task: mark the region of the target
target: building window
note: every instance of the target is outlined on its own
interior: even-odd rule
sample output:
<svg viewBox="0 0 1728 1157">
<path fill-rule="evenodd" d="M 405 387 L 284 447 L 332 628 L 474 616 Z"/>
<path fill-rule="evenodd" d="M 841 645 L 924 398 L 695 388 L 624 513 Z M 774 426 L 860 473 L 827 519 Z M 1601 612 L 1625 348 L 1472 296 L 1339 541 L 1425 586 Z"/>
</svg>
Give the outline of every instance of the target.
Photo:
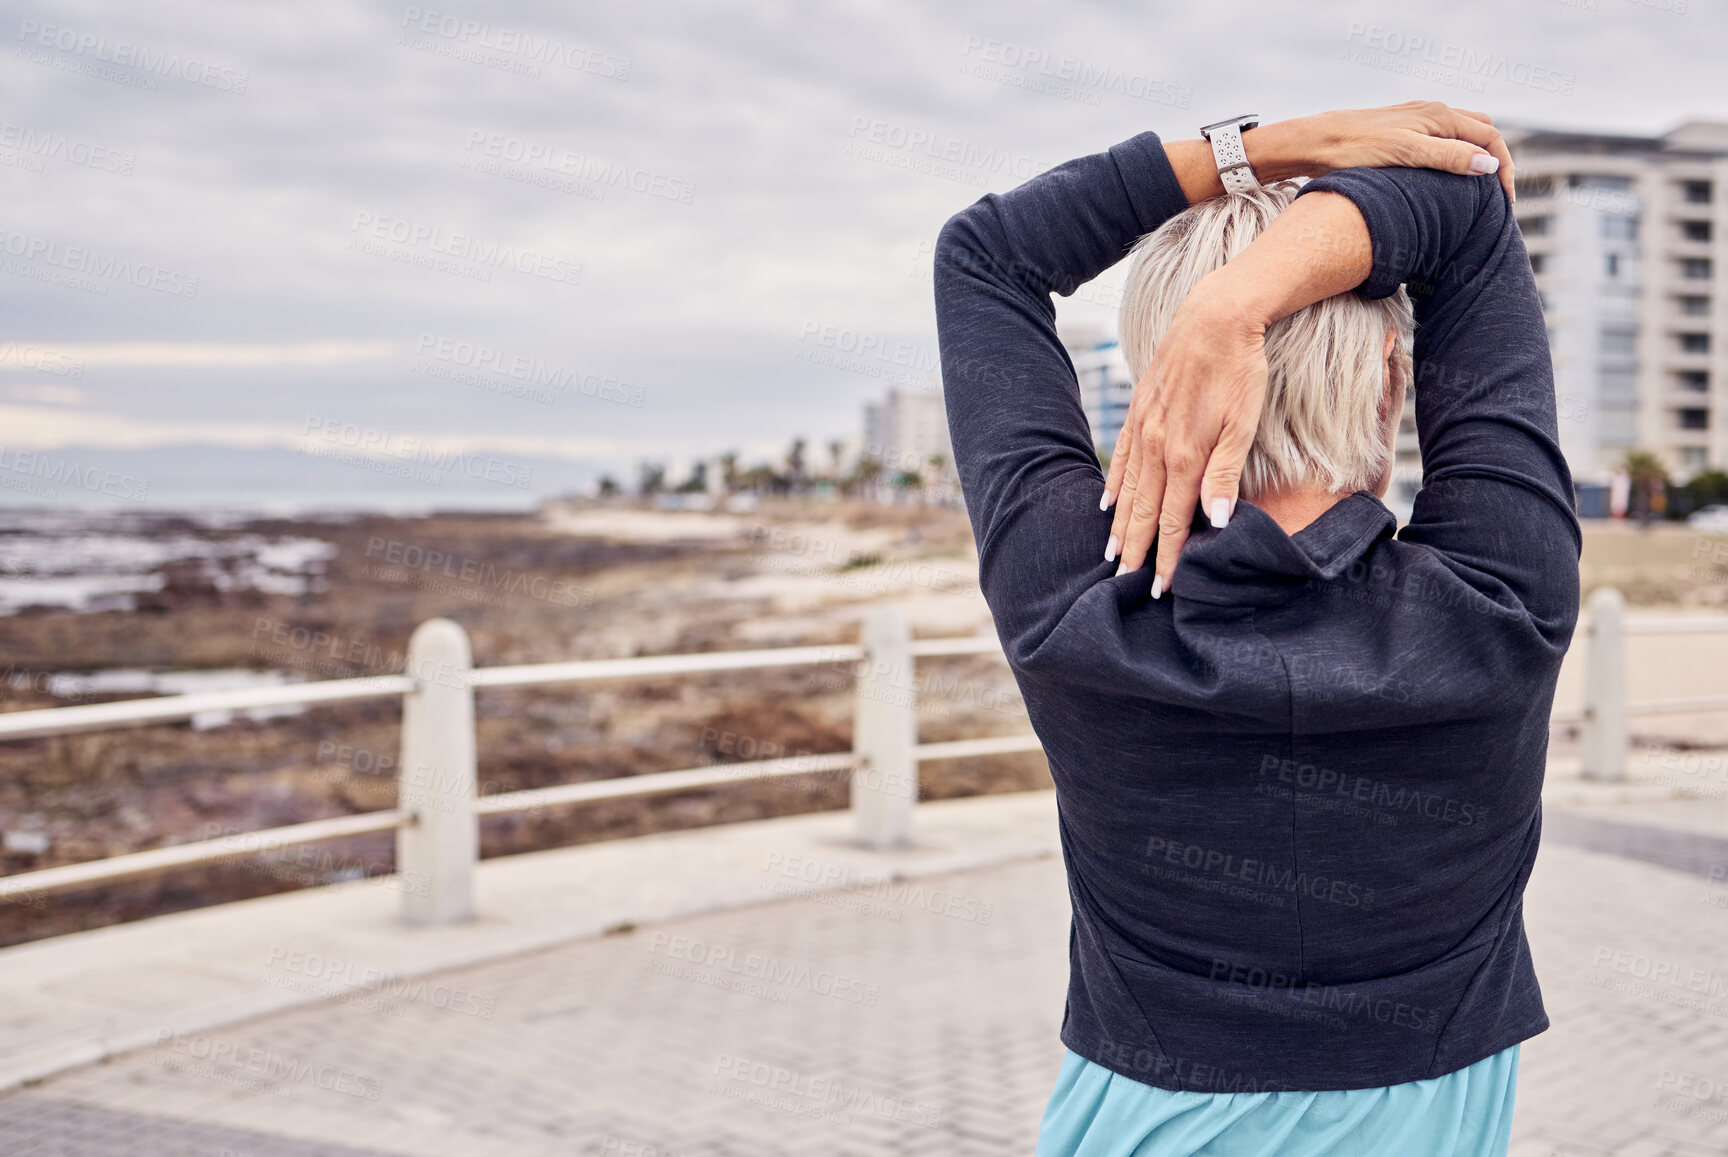
<svg viewBox="0 0 1728 1157">
<path fill-rule="evenodd" d="M 1694 280 L 1708 280 L 1711 276 L 1711 261 L 1707 258 L 1686 258 L 1681 261 L 1682 278 Z"/>
<path fill-rule="evenodd" d="M 1709 377 L 1706 371 L 1678 371 L 1676 375 L 1676 385 L 1682 390 L 1692 392 L 1707 392 L 1709 388 Z"/>
<path fill-rule="evenodd" d="M 1680 312 L 1685 315 L 1692 316 L 1707 316 L 1709 312 L 1710 301 L 1709 297 L 1688 295 L 1678 298 Z"/>
<path fill-rule="evenodd" d="M 1606 239 L 1615 240 L 1636 240 L 1636 234 L 1638 219 L 1629 215 L 1604 213 L 1599 218 L 1601 236 Z"/>
<path fill-rule="evenodd" d="M 1533 274 L 1543 274 L 1546 262 L 1544 254 L 1531 254 L 1529 257 L 1531 267 Z"/>
<path fill-rule="evenodd" d="M 1521 218 L 1518 222 L 1521 231 L 1527 236 L 1546 236 L 1549 232 L 1551 218 L 1545 215 Z"/>
<path fill-rule="evenodd" d="M 1701 471 L 1707 466 L 1707 452 L 1705 447 L 1699 446 L 1680 447 L 1678 458 L 1680 467 L 1687 471 Z"/>
<path fill-rule="evenodd" d="M 1708 429 L 1708 420 L 1709 410 L 1702 408 L 1684 408 L 1677 411 L 1679 429 L 1688 430 L 1703 430 Z"/>
<path fill-rule="evenodd" d="M 1614 278 L 1618 277 L 1620 268 L 1619 259 L 1619 255 L 1614 253 L 1607 253 L 1605 260 L 1605 273 L 1608 278 Z"/>
<path fill-rule="evenodd" d="M 1635 327 L 1615 326 L 1604 326 L 1599 332 L 1599 351 L 1603 356 L 1631 358 L 1636 355 L 1636 339 L 1637 331 Z"/>
<path fill-rule="evenodd" d="M 1683 199 L 1688 203 L 1707 204 L 1712 201 L 1712 189 L 1710 181 L 1684 181 L 1681 186 Z"/>
<path fill-rule="evenodd" d="M 1600 402 L 1604 410 L 1621 410 L 1630 412 L 1636 409 L 1637 399 L 1636 373 L 1625 369 L 1603 366 L 1598 369 Z"/>
<path fill-rule="evenodd" d="M 1681 351 L 1686 353 L 1707 354 L 1710 349 L 1710 338 L 1708 333 L 1683 333 L 1678 335 Z"/>
<path fill-rule="evenodd" d="M 1551 175 L 1521 176 L 1515 178 L 1515 186 L 1517 193 L 1527 196 L 1538 197 L 1553 195 L 1554 187 L 1554 181 Z"/>
<path fill-rule="evenodd" d="M 1709 242 L 1712 238 L 1712 227 L 1709 221 L 1689 221 L 1680 222 L 1683 239 L 1687 241 L 1702 242 Z"/>
</svg>

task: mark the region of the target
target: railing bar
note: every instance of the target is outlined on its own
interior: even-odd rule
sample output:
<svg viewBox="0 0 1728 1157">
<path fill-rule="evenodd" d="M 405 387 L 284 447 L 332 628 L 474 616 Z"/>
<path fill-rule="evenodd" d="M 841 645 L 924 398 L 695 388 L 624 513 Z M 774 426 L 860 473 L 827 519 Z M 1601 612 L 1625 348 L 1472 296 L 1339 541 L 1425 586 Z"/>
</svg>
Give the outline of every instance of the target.
<svg viewBox="0 0 1728 1157">
<path fill-rule="evenodd" d="M 911 654 L 915 657 L 936 657 L 994 653 L 1000 655 L 1002 650 L 999 640 L 992 636 L 937 638 L 914 640 L 911 644 Z"/>
<path fill-rule="evenodd" d="M 1693 619 L 1680 618 L 1643 621 L 1628 619 L 1623 632 L 1629 635 L 1646 634 L 1672 634 L 1728 632 L 1728 618 L 1722 617 Z"/>
<path fill-rule="evenodd" d="M 42 894 L 89 885 L 154 875 L 184 867 L 248 857 L 290 846 L 392 830 L 410 822 L 410 814 L 396 809 L 312 821 L 296 825 L 223 836 L 216 839 L 176 845 L 0 877 L 0 903 L 17 902 Z"/>
<path fill-rule="evenodd" d="M 481 815 L 507 814 L 547 806 L 556 806 L 729 784 L 744 781 L 854 769 L 860 760 L 853 752 L 843 752 L 743 763 L 733 763 L 701 768 L 552 786 L 485 796 L 476 801 L 476 812 Z"/>
<path fill-rule="evenodd" d="M 1042 746 L 1036 735 L 1029 733 L 1015 735 L 954 741 L 919 745 L 914 751 L 919 761 L 965 758 L 996 754 L 1041 751 Z"/>
<path fill-rule="evenodd" d="M 1717 696 L 1636 702 L 1627 705 L 1627 714 L 1632 715 L 1673 714 L 1728 710 L 1728 696 Z"/>
<path fill-rule="evenodd" d="M 0 740 L 27 738 L 152 723 L 170 722 L 209 712 L 234 711 L 265 707 L 343 701 L 401 695 L 413 689 L 413 680 L 405 675 L 387 675 L 353 679 L 333 680 L 222 692 L 209 692 L 4 713 L 0 713 Z"/>
<path fill-rule="evenodd" d="M 478 668 L 471 673 L 476 688 L 666 675 L 694 674 L 745 669 L 858 662 L 863 656 L 862 648 L 857 644 L 644 657 Z"/>
<path fill-rule="evenodd" d="M 181 720 L 201 713 L 346 701 L 403 694 L 413 690 L 413 681 L 407 675 L 385 675 L 224 692 L 210 692 L 0 714 L 0 741 Z M 693 674 L 758 668 L 856 662 L 864 656 L 860 646 L 836 645 L 493 667 L 477 669 L 470 676 L 475 687 L 496 687 L 664 675 Z M 915 640 L 911 649 L 916 658 L 1000 653 L 999 641 L 987 635 Z M 1728 632 L 1728 617 L 1628 620 L 1627 634 L 1665 634 L 1699 632 Z M 1651 707 L 1633 707 L 1648 713 Z"/>
<path fill-rule="evenodd" d="M 844 752 L 717 766 L 532 789 L 483 797 L 477 801 L 476 810 L 481 815 L 506 814 L 530 809 L 722 785 L 741 781 L 854 769 L 860 761 L 855 753 Z M 1035 734 L 1024 734 L 918 745 L 914 750 L 918 760 L 934 760 L 1043 750 Z"/>
</svg>

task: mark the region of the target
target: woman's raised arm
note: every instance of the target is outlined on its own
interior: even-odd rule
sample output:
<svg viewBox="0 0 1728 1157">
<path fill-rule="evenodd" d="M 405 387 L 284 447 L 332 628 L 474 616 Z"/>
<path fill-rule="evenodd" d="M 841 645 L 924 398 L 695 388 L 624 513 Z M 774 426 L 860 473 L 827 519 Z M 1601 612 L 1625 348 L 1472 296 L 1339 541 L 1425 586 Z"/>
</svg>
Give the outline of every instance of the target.
<svg viewBox="0 0 1728 1157">
<path fill-rule="evenodd" d="M 1217 277 L 1212 289 L 1224 291 L 1179 312 L 1143 380 L 1138 385 L 1113 457 L 1101 505 L 1116 508 L 1108 552 L 1131 571 L 1143 565 L 1157 538 L 1154 593 L 1168 587 L 1198 502 L 1214 524 L 1222 524 L 1237 498 L 1237 484 L 1258 424 L 1265 383 L 1258 342 L 1265 325 L 1326 296 L 1352 289 L 1368 276 L 1368 232 L 1359 214 L 1335 205 L 1323 211 L 1299 202 L 1284 213 L 1299 224 L 1276 223 L 1231 265 L 1251 256 L 1251 275 Z M 1509 199 L 1513 194 L 1513 166 L 1504 140 L 1487 115 L 1434 102 L 1410 102 L 1381 109 L 1335 111 L 1278 123 L 1244 134 L 1244 146 L 1266 133 L 1258 145 L 1276 163 L 1261 180 L 1362 168 L 1406 167 L 1480 176 L 1496 172 Z M 1165 147 L 1190 202 L 1222 193 L 1206 142 L 1176 142 Z M 1200 345 L 1224 343 L 1209 356 Z M 1189 386 L 1202 380 L 1214 384 L 1203 391 Z M 1219 389 L 1219 398 L 1199 396 Z"/>
<path fill-rule="evenodd" d="M 937 241 L 933 274 L 943 382 L 954 456 L 980 555 L 980 578 L 1003 637 L 1034 644 L 1078 595 L 1108 574 L 1102 549 L 1111 518 L 1098 505 L 1103 484 L 1073 368 L 1056 332 L 1053 293 L 1068 295 L 1122 259 L 1134 242 L 1194 201 L 1221 193 L 1208 144 L 1199 140 L 1164 144 L 1150 132 L 1103 152 L 1065 163 L 1005 194 L 990 194 L 951 218 Z M 1478 156 L 1494 161 L 1505 148 L 1485 118 L 1423 104 L 1355 113 L 1330 113 L 1251 129 L 1245 138 L 1251 160 L 1269 177 L 1366 164 L 1434 164 L 1467 173 Z"/>
</svg>

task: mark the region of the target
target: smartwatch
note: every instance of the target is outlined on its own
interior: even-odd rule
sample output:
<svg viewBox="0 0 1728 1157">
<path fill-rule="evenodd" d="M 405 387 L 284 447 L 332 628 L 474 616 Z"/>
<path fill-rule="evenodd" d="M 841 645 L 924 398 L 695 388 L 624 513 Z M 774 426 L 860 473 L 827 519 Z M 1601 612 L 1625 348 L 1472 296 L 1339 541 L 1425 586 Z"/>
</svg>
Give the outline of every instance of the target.
<svg viewBox="0 0 1728 1157">
<path fill-rule="evenodd" d="M 1202 126 L 1199 131 L 1211 145 L 1220 179 L 1226 192 L 1230 194 L 1242 194 L 1262 187 L 1247 159 L 1242 137 L 1244 131 L 1257 127 L 1260 122 L 1258 114 L 1246 114 Z"/>
</svg>

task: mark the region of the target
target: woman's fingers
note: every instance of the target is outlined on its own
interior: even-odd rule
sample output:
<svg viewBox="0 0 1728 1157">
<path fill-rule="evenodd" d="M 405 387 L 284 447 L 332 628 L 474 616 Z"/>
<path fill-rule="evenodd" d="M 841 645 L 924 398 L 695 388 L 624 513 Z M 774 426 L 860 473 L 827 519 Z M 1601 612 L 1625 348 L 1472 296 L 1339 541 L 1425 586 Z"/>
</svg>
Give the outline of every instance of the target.
<svg viewBox="0 0 1728 1157">
<path fill-rule="evenodd" d="M 1201 467 L 1204 460 L 1180 450 L 1166 454 L 1166 471 L 1164 492 L 1157 519 L 1157 550 L 1150 596 L 1156 600 L 1169 587 L 1181 550 L 1187 539 L 1201 491 Z"/>
<path fill-rule="evenodd" d="M 1244 432 L 1227 428 L 1208 461 L 1200 486 L 1201 509 L 1213 527 L 1223 529 L 1233 515 L 1239 494 L 1240 482 L 1248 453 L 1251 448 L 1255 431 L 1250 427 Z"/>
<path fill-rule="evenodd" d="M 1453 108 L 1438 103 L 1423 108 L 1419 126 L 1412 130 L 1421 138 L 1412 145 L 1418 165 L 1463 174 L 1495 173 L 1510 197 L 1514 196 L 1513 159 L 1502 135 L 1486 115 Z"/>
<path fill-rule="evenodd" d="M 1457 109 L 1449 109 L 1451 116 L 1448 128 L 1453 135 L 1485 150 L 1499 162 L 1498 172 L 1499 178 L 1509 197 L 1514 198 L 1513 174 L 1514 163 L 1503 135 L 1486 115 Z"/>
<path fill-rule="evenodd" d="M 1105 548 L 1105 560 L 1116 563 L 1120 558 L 1124 541 L 1127 537 L 1135 499 L 1142 485 L 1144 461 L 1142 434 L 1144 420 L 1132 413 L 1124 430 L 1126 445 L 1123 455 L 1126 462 L 1120 490 L 1116 497 L 1110 535 Z"/>
<path fill-rule="evenodd" d="M 1147 559 L 1157 529 L 1159 516 L 1164 496 L 1165 474 L 1162 447 L 1156 444 L 1157 435 L 1153 434 L 1154 442 L 1142 444 L 1139 451 L 1139 474 L 1131 501 L 1123 502 L 1128 508 L 1128 517 L 1122 543 L 1120 571 L 1137 570 Z"/>
<path fill-rule="evenodd" d="M 1415 132 L 1407 144 L 1415 167 L 1430 168 L 1460 174 L 1496 172 L 1500 162 L 1487 150 L 1465 140 Z"/>
<path fill-rule="evenodd" d="M 1100 499 L 1100 510 L 1109 510 L 1122 491 L 1122 485 L 1129 459 L 1128 448 L 1131 444 L 1130 432 L 1132 427 L 1133 410 L 1132 403 L 1130 413 L 1121 430 L 1112 452 L 1110 466 L 1106 479 L 1105 487 Z"/>
</svg>

